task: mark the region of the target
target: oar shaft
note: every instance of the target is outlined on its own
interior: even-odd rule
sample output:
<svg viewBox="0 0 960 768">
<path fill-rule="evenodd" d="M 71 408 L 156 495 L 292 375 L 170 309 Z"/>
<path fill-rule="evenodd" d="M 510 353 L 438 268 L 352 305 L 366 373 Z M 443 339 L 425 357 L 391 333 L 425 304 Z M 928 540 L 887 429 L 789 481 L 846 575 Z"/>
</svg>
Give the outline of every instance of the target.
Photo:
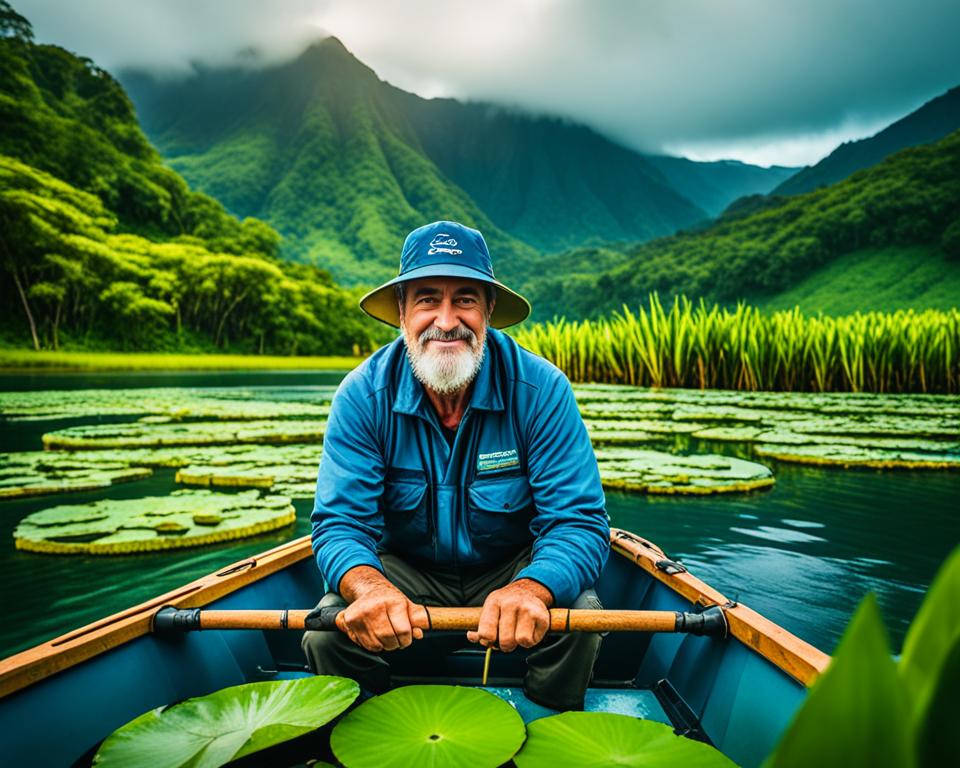
<svg viewBox="0 0 960 768">
<path fill-rule="evenodd" d="M 714 606 L 701 613 L 688 613 L 664 611 L 622 610 L 550 609 L 550 632 L 681 632 L 726 636 L 726 622 L 721 608 Z M 247 610 L 179 609 L 167 607 L 159 610 L 154 620 L 154 631 L 172 631 L 246 629 L 271 630 L 285 629 L 300 630 L 332 630 L 337 628 L 336 619 L 342 608 L 324 609 L 307 620 L 312 610 Z M 432 631 L 468 631 L 477 629 L 482 609 L 478 607 L 426 607 Z"/>
</svg>

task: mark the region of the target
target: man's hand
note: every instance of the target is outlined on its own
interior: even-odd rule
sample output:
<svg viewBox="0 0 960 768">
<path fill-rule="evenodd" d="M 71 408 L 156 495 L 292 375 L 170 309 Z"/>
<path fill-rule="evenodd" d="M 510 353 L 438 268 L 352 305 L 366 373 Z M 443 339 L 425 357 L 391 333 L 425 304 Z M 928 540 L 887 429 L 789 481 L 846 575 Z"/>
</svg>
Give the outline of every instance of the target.
<svg viewBox="0 0 960 768">
<path fill-rule="evenodd" d="M 409 647 L 414 640 L 423 639 L 423 630 L 430 626 L 425 608 L 412 602 L 377 570 L 368 566 L 358 566 L 349 570 L 342 578 L 339 586 L 341 595 L 349 601 L 349 605 L 338 616 L 337 623 L 353 642 L 371 652 L 389 651 Z"/>
<path fill-rule="evenodd" d="M 548 606 L 552 603 L 552 596 L 549 590 L 538 582 L 528 579 L 521 579 L 490 593 L 484 603 L 477 631 L 467 632 L 469 642 L 478 642 L 486 647 L 493 646 L 505 652 L 512 652 L 518 645 L 527 648 L 535 646 L 544 638 L 550 622 Z"/>
</svg>

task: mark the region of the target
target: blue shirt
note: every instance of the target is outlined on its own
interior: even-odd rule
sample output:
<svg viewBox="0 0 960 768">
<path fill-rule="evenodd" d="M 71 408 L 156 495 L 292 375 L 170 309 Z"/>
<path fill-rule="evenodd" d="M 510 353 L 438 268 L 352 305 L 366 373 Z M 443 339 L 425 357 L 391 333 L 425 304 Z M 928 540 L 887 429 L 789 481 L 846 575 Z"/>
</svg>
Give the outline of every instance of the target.
<svg viewBox="0 0 960 768">
<path fill-rule="evenodd" d="M 382 570 L 377 549 L 393 552 L 415 563 L 472 566 L 501 564 L 532 543 L 532 561 L 515 577 L 533 579 L 550 589 L 557 606 L 569 606 L 600 574 L 609 552 L 609 527 L 595 455 L 567 378 L 554 365 L 520 347 L 511 337 L 488 328 L 484 360 L 452 445 L 446 440 L 437 414 L 412 370 L 402 337 L 379 350 L 344 379 L 334 399 L 325 435 L 312 521 L 312 545 L 321 572 L 331 588 L 337 588 L 343 575 L 354 566 L 367 565 Z"/>
</svg>

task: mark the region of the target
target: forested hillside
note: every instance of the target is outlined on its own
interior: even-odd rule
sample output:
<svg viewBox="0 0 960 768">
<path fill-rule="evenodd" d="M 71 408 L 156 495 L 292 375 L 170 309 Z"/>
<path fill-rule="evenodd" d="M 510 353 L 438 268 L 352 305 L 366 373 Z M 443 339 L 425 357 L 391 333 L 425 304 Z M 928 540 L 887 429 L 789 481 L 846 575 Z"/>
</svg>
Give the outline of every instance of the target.
<svg viewBox="0 0 960 768">
<path fill-rule="evenodd" d="M 892 154 L 903 149 L 939 140 L 951 132 L 960 128 L 960 85 L 931 100 L 915 111 L 893 123 L 870 138 L 844 143 L 817 164 L 803 169 L 776 187 L 771 194 L 778 195 L 801 194 L 840 181 L 856 171 L 870 167 Z"/>
<path fill-rule="evenodd" d="M 590 261 L 597 249 L 585 249 L 559 254 L 531 292 L 537 317 L 549 317 L 556 313 L 574 317 L 594 316 L 627 305 L 636 306 L 655 290 L 662 296 L 680 294 L 728 303 L 747 298 L 756 301 L 781 293 L 842 255 L 867 249 L 935 246 L 943 260 L 960 260 L 960 130 L 935 143 L 906 150 L 837 184 L 803 195 L 785 198 L 762 198 L 754 211 L 749 204 L 738 207 L 707 229 L 617 249 L 625 263 L 598 276 L 581 269 L 580 274 L 562 275 L 562 269 Z M 616 255 L 602 250 L 598 254 L 608 264 L 616 261 Z M 955 261 L 945 263 L 945 272 Z"/>
<path fill-rule="evenodd" d="M 276 257 L 281 237 L 271 227 L 255 219 L 236 220 L 213 198 L 191 191 L 180 175 L 166 167 L 139 129 L 131 104 L 119 84 L 101 68 L 56 46 L 33 44 L 30 24 L 2 2 L 0 52 L 0 266 L 6 275 L 0 291 L 6 310 L 0 327 L 4 343 L 20 345 L 182 349 L 231 348 L 238 351 L 325 353 L 367 348 L 383 336 L 378 327 L 349 310 L 356 297 L 333 284 L 329 274 L 308 266 L 286 264 Z"/>
<path fill-rule="evenodd" d="M 615 144 L 586 127 L 478 103 L 463 103 L 450 99 L 423 99 L 381 81 L 332 37 L 313 46 L 291 63 L 264 69 L 212 69 L 198 66 L 190 79 L 170 80 L 133 72 L 122 74 L 146 131 L 175 168 L 200 189 L 211 193 L 238 215 L 256 215 L 273 224 L 285 237 L 284 254 L 330 267 L 336 278 L 350 282 L 382 280 L 394 273 L 399 242 L 409 229 L 436 218 L 454 217 L 481 228 L 490 242 L 501 278 L 522 280 L 541 271 L 537 253 L 589 243 L 646 240 L 704 220 L 708 215 L 672 186 L 672 175 L 689 181 L 694 171 L 712 205 L 749 192 L 766 192 L 785 176 L 778 170 L 684 162 L 664 172 L 642 155 Z"/>
</svg>

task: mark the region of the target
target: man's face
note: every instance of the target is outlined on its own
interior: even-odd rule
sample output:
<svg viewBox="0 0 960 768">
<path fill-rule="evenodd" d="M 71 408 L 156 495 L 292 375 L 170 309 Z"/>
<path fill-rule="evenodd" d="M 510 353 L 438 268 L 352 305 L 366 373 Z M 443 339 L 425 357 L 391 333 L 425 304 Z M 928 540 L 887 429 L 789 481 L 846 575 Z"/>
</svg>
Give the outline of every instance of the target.
<svg viewBox="0 0 960 768">
<path fill-rule="evenodd" d="M 454 278 L 426 278 L 407 282 L 405 298 L 400 307 L 400 319 L 409 358 L 415 374 L 422 383 L 441 395 L 453 394 L 463 389 L 473 380 L 480 368 L 483 360 L 487 324 L 493 305 L 487 306 L 483 284 L 477 281 Z"/>
</svg>

